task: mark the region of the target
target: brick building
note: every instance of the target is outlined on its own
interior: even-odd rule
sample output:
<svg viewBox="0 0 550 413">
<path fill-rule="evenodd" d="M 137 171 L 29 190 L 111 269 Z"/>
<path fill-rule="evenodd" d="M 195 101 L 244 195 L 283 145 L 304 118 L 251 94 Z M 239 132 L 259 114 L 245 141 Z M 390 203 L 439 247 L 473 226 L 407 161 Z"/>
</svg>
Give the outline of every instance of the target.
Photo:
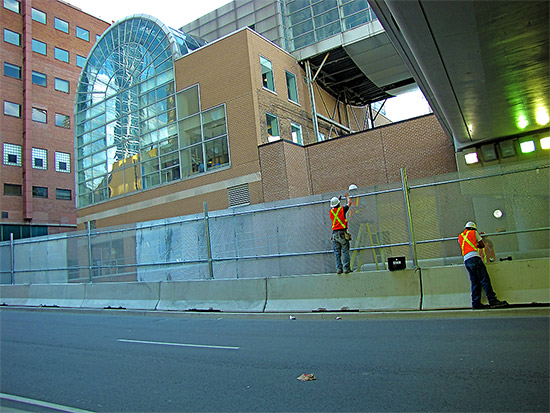
<svg viewBox="0 0 550 413">
<path fill-rule="evenodd" d="M 363 186 L 400 180 L 399 168 L 415 162 L 409 173 L 411 177 L 427 176 L 456 170 L 453 145 L 432 115 L 410 121 L 344 136 L 338 125 L 355 125 L 358 131 L 364 123 L 365 110 L 344 104 L 321 88 L 313 87 L 319 122 L 319 136 L 314 136 L 306 73 L 292 55 L 247 27 L 202 47 L 191 36 L 167 27 L 157 20 L 148 16 L 136 15 L 119 21 L 106 32 L 94 52 L 109 56 L 111 48 L 122 51 L 118 62 L 91 63 L 97 60 L 90 56 L 77 94 L 76 141 L 78 227 L 105 227 L 203 212 L 203 201 L 213 210 L 309 195 L 341 189 L 342 183 L 351 181 Z M 116 43 L 124 31 L 126 42 Z M 414 149 L 410 144 L 412 134 L 416 138 Z M 154 43 L 154 50 L 146 51 Z"/>
<path fill-rule="evenodd" d="M 76 229 L 76 215 L 74 189 L 74 145 L 73 128 L 74 96 L 80 73 L 89 52 L 98 37 L 108 28 L 109 24 L 66 3 L 56 0 L 3 0 L 3 6 L 0 10 L 3 35 L 0 57 L 3 68 L 0 91 L 3 112 L 0 118 L 0 130 L 2 153 L 0 168 L 1 183 L 0 202 L 0 240 L 10 240 L 10 232 L 17 238 L 56 233 Z"/>
</svg>

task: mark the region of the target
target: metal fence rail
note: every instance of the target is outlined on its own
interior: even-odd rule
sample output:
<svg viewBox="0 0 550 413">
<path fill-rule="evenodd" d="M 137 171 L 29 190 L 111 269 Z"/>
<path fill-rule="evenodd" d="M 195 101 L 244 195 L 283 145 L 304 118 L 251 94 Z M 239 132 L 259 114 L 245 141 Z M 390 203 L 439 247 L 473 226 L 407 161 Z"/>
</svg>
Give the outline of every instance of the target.
<svg viewBox="0 0 550 413">
<path fill-rule="evenodd" d="M 335 272 L 332 248 L 328 200 L 339 192 L 309 197 L 209 212 L 205 204 L 204 213 L 121 227 L 92 230 L 10 241 L 0 243 L 0 280 L 2 284 L 131 281 L 158 281 L 266 277 Z M 461 263 L 462 259 L 456 239 L 465 222 L 473 219 L 492 241 L 497 258 L 532 258 L 550 255 L 550 161 L 539 160 L 519 165 L 503 165 L 467 173 L 457 173 L 409 182 L 404 168 L 401 182 L 380 187 L 360 188 L 351 194 L 353 204 L 348 214 L 352 237 L 351 246 L 352 268 L 365 271 L 386 269 L 387 257 L 405 256 L 409 267 L 428 267 Z M 497 210 L 503 211 L 499 218 L 492 213 Z"/>
</svg>

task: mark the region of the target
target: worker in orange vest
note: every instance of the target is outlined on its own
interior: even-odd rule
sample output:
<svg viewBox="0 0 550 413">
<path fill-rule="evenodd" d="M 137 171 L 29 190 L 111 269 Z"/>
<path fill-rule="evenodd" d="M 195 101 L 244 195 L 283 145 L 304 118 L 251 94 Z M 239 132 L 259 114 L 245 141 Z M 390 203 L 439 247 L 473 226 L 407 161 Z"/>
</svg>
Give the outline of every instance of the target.
<svg viewBox="0 0 550 413">
<path fill-rule="evenodd" d="M 464 259 L 465 266 L 469 273 L 471 284 L 471 289 L 472 309 L 478 309 L 487 308 L 487 306 L 481 303 L 481 290 L 484 290 L 489 302 L 489 308 L 495 308 L 507 306 L 508 302 L 498 300 L 496 294 L 493 289 L 491 283 L 490 278 L 485 265 L 479 254 L 478 250 L 485 247 L 481 235 L 478 233 L 476 225 L 472 220 L 466 223 L 464 231 L 458 237 L 458 239 Z"/>
<path fill-rule="evenodd" d="M 347 201 L 347 205 L 341 206 L 339 197 L 333 197 L 330 202 L 331 209 L 328 213 L 332 223 L 332 240 L 335 257 L 337 272 L 339 275 L 343 272 L 347 274 L 351 272 L 349 251 L 350 245 L 350 237 L 347 231 L 348 226 L 346 216 L 346 214 L 351 205 L 351 200 L 347 191 L 345 194 Z"/>
</svg>

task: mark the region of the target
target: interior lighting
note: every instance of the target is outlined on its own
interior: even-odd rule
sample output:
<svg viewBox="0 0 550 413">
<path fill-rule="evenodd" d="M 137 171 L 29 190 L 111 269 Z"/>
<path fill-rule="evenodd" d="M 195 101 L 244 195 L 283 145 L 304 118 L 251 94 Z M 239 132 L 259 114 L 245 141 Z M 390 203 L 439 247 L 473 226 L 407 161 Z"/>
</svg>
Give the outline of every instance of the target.
<svg viewBox="0 0 550 413">
<path fill-rule="evenodd" d="M 539 125 L 547 125 L 550 121 L 550 117 L 546 109 L 541 107 L 537 109 L 536 114 L 536 120 Z"/>
<path fill-rule="evenodd" d="M 540 143 L 541 149 L 547 150 L 550 149 L 550 136 L 548 136 L 540 139 Z"/>
<path fill-rule="evenodd" d="M 466 164 L 474 164 L 478 162 L 479 162 L 477 152 L 473 151 L 475 152 L 466 153 L 464 156 Z"/>
<path fill-rule="evenodd" d="M 492 161 L 497 159 L 497 155 L 494 144 L 489 144 L 481 146 L 481 154 L 483 161 L 487 162 L 488 161 Z"/>
<path fill-rule="evenodd" d="M 520 115 L 517 120 L 517 124 L 518 128 L 523 129 L 528 126 L 529 123 L 527 119 L 524 115 Z"/>
<path fill-rule="evenodd" d="M 497 209 L 493 212 L 493 216 L 498 219 L 502 217 L 503 216 L 503 212 L 499 209 Z"/>
<path fill-rule="evenodd" d="M 530 153 L 535 151 L 535 144 L 533 140 L 525 140 L 527 141 L 520 142 L 520 148 L 522 153 Z"/>
</svg>

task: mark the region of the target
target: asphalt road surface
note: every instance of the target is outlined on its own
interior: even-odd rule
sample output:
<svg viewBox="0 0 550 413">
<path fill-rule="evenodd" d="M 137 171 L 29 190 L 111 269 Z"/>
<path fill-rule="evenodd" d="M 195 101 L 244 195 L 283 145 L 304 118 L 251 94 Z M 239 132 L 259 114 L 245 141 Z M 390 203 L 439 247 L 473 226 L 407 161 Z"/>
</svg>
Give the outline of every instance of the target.
<svg viewBox="0 0 550 413">
<path fill-rule="evenodd" d="M 158 317 L 120 314 L 116 312 L 99 314 L 50 311 L 0 310 L 1 334 L 1 364 L 0 399 L 2 411 L 106 411 L 110 412 L 251 411 L 507 411 L 549 412 L 549 317 L 507 317 L 505 312 L 497 317 L 416 319 L 312 320 L 227 319 L 221 312 L 218 318 Z M 303 373 L 313 373 L 317 380 L 304 382 L 296 379 Z"/>
</svg>

